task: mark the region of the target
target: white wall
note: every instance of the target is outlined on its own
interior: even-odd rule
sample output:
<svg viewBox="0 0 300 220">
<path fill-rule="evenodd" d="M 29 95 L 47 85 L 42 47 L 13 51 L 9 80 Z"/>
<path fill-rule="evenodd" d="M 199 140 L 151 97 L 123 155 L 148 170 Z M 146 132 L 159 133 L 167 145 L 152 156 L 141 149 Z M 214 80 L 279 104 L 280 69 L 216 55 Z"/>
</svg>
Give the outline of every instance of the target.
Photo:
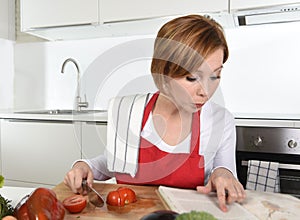
<svg viewBox="0 0 300 220">
<path fill-rule="evenodd" d="M 13 55 L 14 53 L 13 49 L 14 47 L 14 42 L 12 41 L 6 40 L 4 39 L 0 39 L 0 67 L 1 65 L 0 74 L 0 109 L 9 109 L 13 108 L 13 89 L 14 69 Z"/>
<path fill-rule="evenodd" d="M 15 94 L 16 98 L 15 105 L 15 109 L 34 109 L 73 108 L 74 99 L 76 95 L 76 82 L 77 74 L 75 66 L 71 62 L 66 65 L 64 74 L 61 73 L 62 62 L 69 57 L 73 58 L 78 62 L 81 73 L 82 96 L 85 93 L 90 104 L 90 108 L 106 109 L 108 99 L 113 96 L 118 95 L 118 92 L 122 89 L 122 94 L 126 94 L 134 93 L 138 91 L 144 92 L 155 90 L 155 88 L 149 73 L 149 58 L 143 56 L 135 57 L 138 51 L 146 50 L 147 57 L 152 54 L 152 37 L 146 36 L 139 37 L 108 38 L 58 42 L 50 42 L 28 43 L 16 44 L 15 51 L 15 57 L 16 75 L 15 79 L 16 87 Z M 135 84 L 134 90 L 130 91 L 131 88 L 122 88 L 124 84 L 141 79 L 151 80 L 148 85 L 139 83 Z"/>
<path fill-rule="evenodd" d="M 236 116 L 245 117 L 251 113 L 252 117 L 265 117 L 272 116 L 283 118 L 300 118 L 300 101 L 299 97 L 300 91 L 300 70 L 299 66 L 300 60 L 300 22 L 294 22 L 292 23 L 285 23 L 269 25 L 263 25 L 243 27 L 227 30 L 227 35 L 230 52 L 230 58 L 224 69 L 222 83 L 222 90 L 227 108 L 231 110 Z"/>
<path fill-rule="evenodd" d="M 41 108 L 72 108 L 76 89 L 76 74 L 75 67 L 69 62 L 64 75 L 60 73 L 61 65 L 66 58 L 71 57 L 76 59 L 80 66 L 82 74 L 82 89 L 91 104 L 91 108 L 106 109 L 108 99 L 113 96 L 139 92 L 156 91 L 155 87 L 150 76 L 149 66 L 152 53 L 153 36 L 142 36 L 138 37 L 110 38 L 100 39 L 56 42 L 17 44 L 15 48 L 16 86 L 15 107 L 19 109 L 28 108 L 32 109 Z M 218 102 L 224 105 L 238 117 L 244 117 L 252 113 L 252 117 L 264 117 L 269 114 L 278 117 L 291 117 L 289 115 L 300 118 L 300 103 L 297 97 L 300 92 L 299 54 L 300 48 L 300 23 L 295 23 L 265 25 L 227 29 L 226 34 L 230 50 L 230 57 L 224 68 L 221 83 L 221 87 L 215 98 Z"/>
</svg>

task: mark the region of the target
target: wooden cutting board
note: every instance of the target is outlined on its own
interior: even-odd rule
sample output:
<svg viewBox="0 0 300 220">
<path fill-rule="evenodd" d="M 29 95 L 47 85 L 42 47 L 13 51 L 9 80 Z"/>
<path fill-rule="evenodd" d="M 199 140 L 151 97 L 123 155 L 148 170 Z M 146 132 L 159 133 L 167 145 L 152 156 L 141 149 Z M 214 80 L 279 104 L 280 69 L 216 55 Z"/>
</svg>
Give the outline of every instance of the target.
<svg viewBox="0 0 300 220">
<path fill-rule="evenodd" d="M 93 186 L 103 197 L 105 200 L 108 192 L 115 190 L 120 186 L 124 186 L 129 187 L 134 190 L 137 196 L 137 202 L 121 207 L 110 206 L 106 204 L 102 208 L 96 207 L 89 203 L 86 207 L 81 213 L 75 214 L 71 214 L 66 211 L 65 219 L 87 220 L 100 219 L 104 219 L 108 220 L 113 219 L 124 219 L 137 220 L 149 213 L 154 211 L 167 209 L 162 202 L 159 197 L 157 193 L 157 187 L 151 186 L 144 186 L 126 185 L 120 184 L 98 183 L 94 183 Z M 62 183 L 53 188 L 57 196 L 60 201 L 74 194 L 66 185 Z"/>
</svg>

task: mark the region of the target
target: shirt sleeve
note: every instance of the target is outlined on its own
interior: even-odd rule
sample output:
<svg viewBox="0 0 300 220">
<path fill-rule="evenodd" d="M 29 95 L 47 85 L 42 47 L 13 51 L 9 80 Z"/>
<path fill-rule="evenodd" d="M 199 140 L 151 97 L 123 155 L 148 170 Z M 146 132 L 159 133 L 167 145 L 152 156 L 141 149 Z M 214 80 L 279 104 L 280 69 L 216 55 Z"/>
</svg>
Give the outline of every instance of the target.
<svg viewBox="0 0 300 220">
<path fill-rule="evenodd" d="M 235 123 L 233 115 L 229 111 L 223 107 L 211 102 L 207 102 L 202 109 L 200 117 L 200 150 L 199 154 L 204 155 L 205 165 L 205 184 L 206 184 L 212 172 L 217 168 L 222 167 L 228 169 L 236 178 L 236 165 L 235 156 L 236 136 Z"/>
<path fill-rule="evenodd" d="M 236 168 L 236 159 L 235 155 L 236 149 L 236 133 L 234 117 L 227 110 L 225 113 L 224 127 L 223 134 L 214 159 L 213 168 L 214 170 L 219 167 L 223 167 L 231 171 L 234 176 L 237 177 Z"/>
<path fill-rule="evenodd" d="M 73 164 L 72 166 L 77 162 L 81 161 L 87 163 L 91 169 L 93 173 L 94 177 L 95 180 L 99 180 L 101 181 L 106 180 L 112 177 L 114 177 L 114 173 L 110 172 L 109 171 L 107 168 L 107 161 L 106 156 L 102 154 L 94 158 L 88 159 L 76 160 Z"/>
</svg>

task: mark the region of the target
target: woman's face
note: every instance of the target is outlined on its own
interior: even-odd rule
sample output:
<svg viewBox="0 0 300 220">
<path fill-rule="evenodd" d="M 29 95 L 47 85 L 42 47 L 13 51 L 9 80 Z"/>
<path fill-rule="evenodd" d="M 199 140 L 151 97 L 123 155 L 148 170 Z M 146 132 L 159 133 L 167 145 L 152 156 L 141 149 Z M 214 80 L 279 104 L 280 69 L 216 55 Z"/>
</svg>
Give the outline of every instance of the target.
<svg viewBox="0 0 300 220">
<path fill-rule="evenodd" d="M 193 112 L 200 110 L 207 101 L 215 92 L 220 82 L 220 78 L 221 72 L 223 65 L 223 49 L 218 49 L 213 53 L 205 59 L 203 63 L 197 71 L 193 73 L 180 78 L 172 78 L 167 85 L 167 91 L 165 92 L 168 97 L 171 98 L 174 103 L 178 108 Z"/>
</svg>

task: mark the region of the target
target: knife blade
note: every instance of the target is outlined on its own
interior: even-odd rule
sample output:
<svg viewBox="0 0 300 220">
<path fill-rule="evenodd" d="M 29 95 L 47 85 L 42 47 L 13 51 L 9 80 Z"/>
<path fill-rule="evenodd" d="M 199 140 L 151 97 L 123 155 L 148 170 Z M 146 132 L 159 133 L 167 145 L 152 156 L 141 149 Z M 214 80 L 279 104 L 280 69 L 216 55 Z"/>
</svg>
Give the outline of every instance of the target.
<svg viewBox="0 0 300 220">
<path fill-rule="evenodd" d="M 90 203 L 91 203 L 95 206 L 98 207 L 102 207 L 104 204 L 104 200 L 100 194 L 92 187 L 88 186 L 87 181 L 84 179 L 82 182 L 82 187 L 84 192 L 85 190 L 88 194 L 88 198 Z"/>
</svg>

